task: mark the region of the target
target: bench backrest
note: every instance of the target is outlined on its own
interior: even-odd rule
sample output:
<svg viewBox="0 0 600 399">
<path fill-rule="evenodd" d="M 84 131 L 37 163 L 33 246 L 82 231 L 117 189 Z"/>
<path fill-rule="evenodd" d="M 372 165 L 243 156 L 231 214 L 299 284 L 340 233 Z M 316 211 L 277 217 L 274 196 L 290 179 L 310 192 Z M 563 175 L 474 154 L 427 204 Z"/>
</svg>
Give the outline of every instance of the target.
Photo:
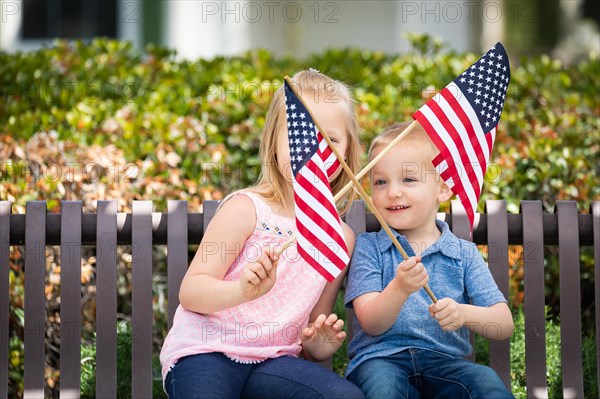
<svg viewBox="0 0 600 399">
<path fill-rule="evenodd" d="M 0 399 L 8 393 L 9 253 L 11 245 L 24 245 L 25 263 L 25 370 L 24 381 L 25 397 L 44 397 L 45 340 L 45 246 L 61 245 L 61 304 L 60 383 L 61 397 L 79 397 L 81 365 L 81 245 L 96 245 L 96 317 L 97 333 L 96 396 L 115 397 L 117 382 L 117 342 L 116 335 L 117 307 L 117 245 L 132 245 L 132 324 L 135 328 L 135 339 L 132 344 L 132 392 L 134 397 L 152 397 L 152 335 L 153 331 L 152 282 L 152 245 L 168 245 L 168 325 L 170 329 L 178 300 L 178 289 L 188 266 L 188 244 L 198 244 L 218 205 L 218 201 L 204 201 L 202 213 L 188 213 L 187 201 L 168 201 L 167 213 L 153 213 L 152 201 L 134 201 L 131 213 L 117 213 L 117 201 L 98 201 L 97 213 L 82 213 L 81 201 L 62 201 L 62 214 L 47 214 L 45 201 L 27 202 L 25 215 L 11 214 L 11 203 L 0 200 Z M 522 201 L 520 214 L 507 214 L 505 201 L 487 201 L 485 212 L 478 216 L 472 238 L 475 243 L 487 245 L 489 249 L 489 266 L 496 282 L 507 299 L 509 294 L 509 245 L 522 245 L 524 261 L 524 307 L 526 331 L 526 371 L 528 397 L 543 397 L 547 393 L 544 300 L 544 245 L 558 245 L 560 266 L 560 294 L 563 390 L 565 397 L 583 397 L 579 247 L 594 245 L 596 303 L 600 303 L 600 201 L 593 202 L 589 213 L 578 214 L 576 202 L 558 201 L 553 214 L 543 213 L 541 201 Z M 345 219 L 356 234 L 380 229 L 376 218 L 366 212 L 363 201 L 356 201 Z M 490 364 L 510 387 L 510 356 L 509 341 L 490 343 Z M 438 215 L 450 224 L 452 231 L 461 238 L 470 239 L 468 218 L 459 202 L 452 202 L 451 213 Z M 600 307 L 596 306 L 596 330 L 600 325 Z M 597 334 L 597 351 L 600 350 L 600 336 Z"/>
</svg>

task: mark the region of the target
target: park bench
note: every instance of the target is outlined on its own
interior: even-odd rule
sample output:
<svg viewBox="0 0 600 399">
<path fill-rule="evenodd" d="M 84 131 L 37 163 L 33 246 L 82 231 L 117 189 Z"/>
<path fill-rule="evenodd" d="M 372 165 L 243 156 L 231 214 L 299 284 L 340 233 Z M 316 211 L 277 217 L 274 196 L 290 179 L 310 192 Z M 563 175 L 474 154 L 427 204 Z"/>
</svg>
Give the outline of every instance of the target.
<svg viewBox="0 0 600 399">
<path fill-rule="evenodd" d="M 187 201 L 168 201 L 167 213 L 154 213 L 152 201 L 133 201 L 132 213 L 117 213 L 117 201 L 98 201 L 97 213 L 82 213 L 81 201 L 62 201 L 61 214 L 47 213 L 46 201 L 27 202 L 25 214 L 11 214 L 11 203 L 0 200 L 0 399 L 8 396 L 9 251 L 11 245 L 24 246 L 25 288 L 25 353 L 24 398 L 44 398 L 45 336 L 45 246 L 61 245 L 61 301 L 60 386 L 61 398 L 77 398 L 80 392 L 81 356 L 81 245 L 96 245 L 97 331 L 102 331 L 97 338 L 96 394 L 100 399 L 116 397 L 117 355 L 115 323 L 117 319 L 117 245 L 132 245 L 132 323 L 135 335 L 132 345 L 132 398 L 152 398 L 152 340 L 153 328 L 152 285 L 152 245 L 168 245 L 168 326 L 171 326 L 178 299 L 179 286 L 188 266 L 188 244 L 198 244 L 218 205 L 218 201 L 204 201 L 202 213 L 188 213 Z M 543 212 L 541 201 L 522 201 L 520 214 L 507 214 L 505 201 L 486 201 L 486 211 L 478 217 L 472 237 L 475 243 L 489 246 L 489 268 L 506 298 L 509 292 L 509 245 L 523 245 L 524 269 L 524 307 L 526 331 L 526 372 L 528 398 L 546 396 L 546 368 L 543 245 L 558 245 L 560 268 L 560 305 L 563 397 L 583 398 L 579 248 L 593 245 L 595 266 L 595 301 L 600 304 L 600 201 L 593 202 L 589 213 L 578 214 L 577 205 L 574 201 L 558 201 L 553 214 Z M 490 365 L 510 387 L 510 364 L 509 341 L 490 343 Z M 356 234 L 380 229 L 376 219 L 366 212 L 363 201 L 356 201 L 345 219 Z M 453 201 L 450 213 L 438 215 L 449 223 L 453 232 L 462 238 L 469 239 L 469 222 L 462 206 Z M 595 307 L 596 331 L 600 325 L 600 307 Z M 597 353 L 600 348 L 600 336 L 596 335 Z"/>
</svg>

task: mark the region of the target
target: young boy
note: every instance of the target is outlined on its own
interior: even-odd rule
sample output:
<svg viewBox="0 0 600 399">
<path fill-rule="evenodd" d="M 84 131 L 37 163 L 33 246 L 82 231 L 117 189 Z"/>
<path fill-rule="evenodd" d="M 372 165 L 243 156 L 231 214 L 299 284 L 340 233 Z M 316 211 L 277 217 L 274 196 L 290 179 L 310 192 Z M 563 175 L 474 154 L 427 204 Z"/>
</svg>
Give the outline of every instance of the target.
<svg viewBox="0 0 600 399">
<path fill-rule="evenodd" d="M 463 359 L 471 350 L 468 329 L 493 340 L 504 340 L 511 336 L 513 329 L 512 315 L 487 266 L 473 243 L 458 238 L 451 233 L 446 223 L 436 219 L 439 204 L 450 199 L 453 193 L 436 172 L 431 161 L 438 151 L 420 126 L 385 155 L 371 170 L 371 186 L 373 203 L 396 236 L 410 258 L 405 261 L 383 229 L 378 232 L 366 233 L 358 237 L 349 273 L 345 297 L 346 306 L 355 308 L 354 336 L 348 347 L 350 360 L 347 370 L 347 378 L 363 390 L 367 398 L 514 398 L 492 369 Z M 369 151 L 369 160 L 373 158 L 409 125 L 401 124 L 391 127 L 375 138 Z M 422 288 L 427 282 L 439 301 L 435 305 Z"/>
</svg>

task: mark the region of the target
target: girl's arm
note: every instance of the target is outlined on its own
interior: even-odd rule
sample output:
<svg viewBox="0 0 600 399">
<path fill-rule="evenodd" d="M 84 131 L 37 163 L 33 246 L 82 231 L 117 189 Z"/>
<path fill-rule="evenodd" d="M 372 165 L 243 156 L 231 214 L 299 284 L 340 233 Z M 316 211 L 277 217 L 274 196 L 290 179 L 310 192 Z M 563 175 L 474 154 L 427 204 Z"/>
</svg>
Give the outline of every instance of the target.
<svg viewBox="0 0 600 399">
<path fill-rule="evenodd" d="M 347 266 L 333 282 L 327 283 L 318 301 L 312 310 L 309 319 L 309 326 L 302 331 L 302 354 L 305 359 L 320 361 L 327 359 L 338 349 L 345 338 L 346 334 L 342 329 L 344 323 L 343 320 L 337 318 L 337 315 L 332 314 L 337 297 L 349 267 Z M 343 222 L 342 224 L 344 236 L 350 256 L 352 254 L 355 242 L 355 236 L 351 228 Z"/>
<path fill-rule="evenodd" d="M 180 304 L 187 310 L 199 313 L 211 313 L 238 305 L 249 300 L 241 289 L 240 281 L 223 281 L 225 274 L 241 251 L 246 240 L 253 232 L 256 222 L 255 208 L 250 198 L 244 195 L 237 195 L 225 202 L 216 214 L 208 226 L 201 243 L 182 281 L 179 293 Z"/>
</svg>

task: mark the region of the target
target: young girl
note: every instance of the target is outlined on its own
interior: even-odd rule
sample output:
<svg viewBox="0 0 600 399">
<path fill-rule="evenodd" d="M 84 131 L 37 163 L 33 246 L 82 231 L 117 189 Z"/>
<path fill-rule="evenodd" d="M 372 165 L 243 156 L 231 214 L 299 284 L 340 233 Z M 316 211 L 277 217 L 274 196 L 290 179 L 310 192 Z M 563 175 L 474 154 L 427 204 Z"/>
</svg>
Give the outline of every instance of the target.
<svg viewBox="0 0 600 399">
<path fill-rule="evenodd" d="M 170 398 L 301 398 L 305 397 L 362 398 L 363 394 L 356 386 L 317 364 L 300 358 L 321 361 L 333 355 L 344 340 L 343 321 L 331 312 L 345 272 L 330 284 L 298 255 L 295 244 L 277 256 L 277 251 L 295 233 L 294 204 L 283 85 L 275 94 L 267 116 L 260 149 L 263 166 L 257 185 L 236 193 L 226 199 L 207 228 L 198 250 L 182 282 L 179 295 L 180 303 L 160 355 L 165 388 Z M 314 70 L 299 72 L 292 80 L 303 100 L 355 172 L 359 167 L 359 147 L 353 98 L 346 86 Z M 330 177 L 334 194 L 349 181 L 346 174 L 339 171 Z M 344 235 L 350 252 L 354 245 L 354 236 L 350 228 L 344 224 Z M 346 197 L 348 204 L 354 198 Z"/>
</svg>

